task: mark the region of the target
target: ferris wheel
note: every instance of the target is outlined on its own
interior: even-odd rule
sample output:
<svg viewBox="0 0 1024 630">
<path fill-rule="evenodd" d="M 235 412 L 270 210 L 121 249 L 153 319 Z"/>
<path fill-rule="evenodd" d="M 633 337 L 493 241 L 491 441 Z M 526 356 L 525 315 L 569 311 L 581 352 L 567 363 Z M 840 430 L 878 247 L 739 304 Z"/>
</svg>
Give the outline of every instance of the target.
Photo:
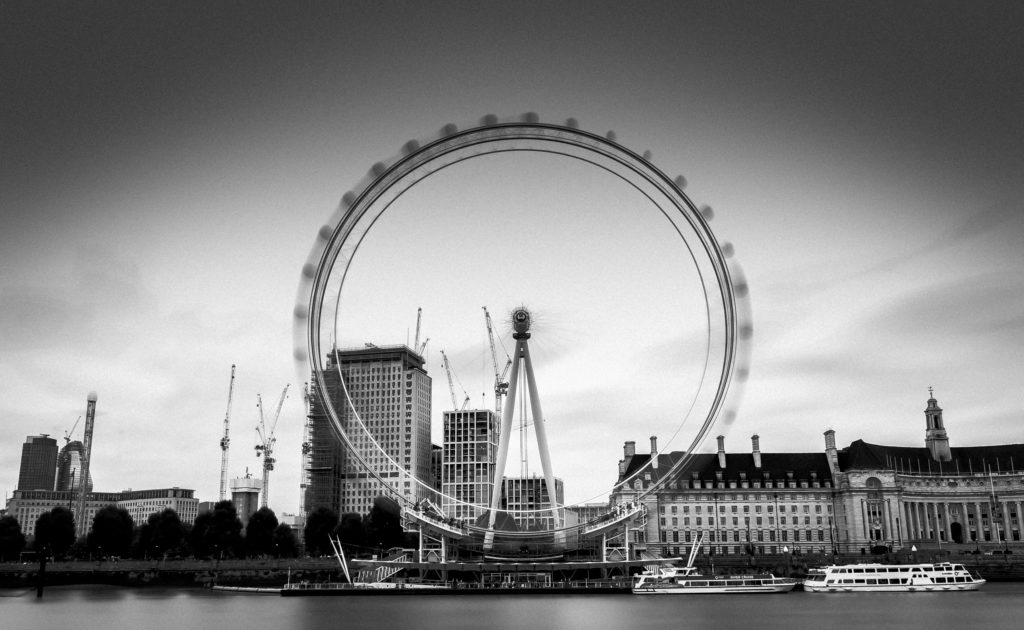
<svg viewBox="0 0 1024 630">
<path fill-rule="evenodd" d="M 535 113 L 509 118 L 487 115 L 475 124 L 460 127 L 449 123 L 434 137 L 406 142 L 397 157 L 373 164 L 364 180 L 344 195 L 331 221 L 321 228 L 303 271 L 295 311 L 295 360 L 303 374 L 312 374 L 317 386 L 325 390 L 324 374 L 331 368 L 323 362 L 328 352 L 335 348 L 341 332 L 341 290 L 361 244 L 382 215 L 413 187 L 449 167 L 486 156 L 514 152 L 526 155 L 552 154 L 576 160 L 622 181 L 638 193 L 666 223 L 699 278 L 705 333 L 703 368 L 691 399 L 673 429 L 684 454 L 656 476 L 654 483 L 634 483 L 645 469 L 637 469 L 608 489 L 609 494 L 628 488 L 637 510 L 645 496 L 658 490 L 683 471 L 716 422 L 730 423 L 735 416 L 741 385 L 749 373 L 749 342 L 752 332 L 747 285 L 729 243 L 720 243 L 709 228 L 713 213 L 708 206 L 698 206 L 685 194 L 686 180 L 681 176 L 671 177 L 654 165 L 650 152 L 639 154 L 621 145 L 612 131 L 602 135 L 581 130 L 575 118 L 559 123 L 542 122 Z M 366 473 L 385 485 L 397 475 L 410 479 L 426 493 L 437 493 L 430 480 L 405 469 L 381 444 L 361 420 L 343 378 L 341 381 L 348 417 L 356 420 L 343 423 L 335 407 L 326 405 L 331 429 Z M 517 531 L 502 524 L 511 521 L 494 517 L 500 510 L 495 496 L 503 470 L 495 470 L 494 494 L 473 504 L 490 516 L 469 524 L 461 524 L 453 531 L 487 540 L 496 535 L 516 537 Z M 590 513 L 570 526 L 564 518 L 546 519 L 545 530 L 557 538 L 567 530 L 596 530 L 626 511 L 609 506 L 607 515 Z M 529 310 L 512 311 L 517 333 L 530 337 L 515 319 L 529 316 Z M 537 513 L 559 512 L 576 507 L 551 505 L 536 508 Z M 531 399 L 537 399 L 530 366 L 527 362 L 523 372 L 531 377 Z M 545 463 L 545 476 L 550 489 L 554 480 Z M 463 499 L 445 496 L 447 503 L 458 503 Z"/>
</svg>

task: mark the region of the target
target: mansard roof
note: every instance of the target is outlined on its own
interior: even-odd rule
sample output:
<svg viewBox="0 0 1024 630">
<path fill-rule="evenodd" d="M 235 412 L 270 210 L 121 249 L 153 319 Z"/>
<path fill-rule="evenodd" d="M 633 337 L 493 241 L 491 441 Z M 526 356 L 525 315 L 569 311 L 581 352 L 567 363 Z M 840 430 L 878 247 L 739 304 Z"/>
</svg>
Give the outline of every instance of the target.
<svg viewBox="0 0 1024 630">
<path fill-rule="evenodd" d="M 945 463 L 933 459 L 927 447 L 906 447 L 871 444 L 860 439 L 838 452 L 840 470 L 894 470 L 910 473 L 965 473 L 1004 472 L 1024 470 L 1024 444 L 1012 444 L 988 446 L 954 447 L 950 448 L 952 460 Z"/>
<path fill-rule="evenodd" d="M 787 479 L 791 473 L 794 480 L 810 480 L 812 471 L 820 481 L 831 480 L 831 474 L 826 455 L 822 453 L 761 453 L 761 468 L 755 467 L 752 453 L 726 453 L 726 465 L 724 469 L 720 467 L 717 453 L 701 453 L 694 455 L 678 473 L 679 480 L 691 480 L 695 472 L 699 478 L 714 480 L 718 472 L 722 472 L 723 479 L 730 480 L 740 479 L 743 472 L 748 480 L 762 480 L 766 478 L 776 480 Z M 625 477 L 628 477 L 641 470 L 649 470 L 650 454 L 637 454 L 627 459 Z M 671 469 L 686 453 L 677 451 L 658 455 L 657 474 L 663 474 Z"/>
</svg>

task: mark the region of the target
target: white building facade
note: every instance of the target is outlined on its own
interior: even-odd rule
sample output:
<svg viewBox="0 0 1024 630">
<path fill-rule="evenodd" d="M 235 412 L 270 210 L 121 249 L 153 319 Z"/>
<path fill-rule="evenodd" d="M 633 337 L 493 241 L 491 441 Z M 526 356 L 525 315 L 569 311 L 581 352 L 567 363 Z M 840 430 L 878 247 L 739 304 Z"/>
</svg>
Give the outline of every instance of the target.
<svg viewBox="0 0 1024 630">
<path fill-rule="evenodd" d="M 445 411 L 443 417 L 443 450 L 441 480 L 441 507 L 444 514 L 457 519 L 474 520 L 486 512 L 493 488 L 495 463 L 498 444 L 498 429 L 499 423 L 493 410 L 468 410 L 464 411 Z"/>
</svg>

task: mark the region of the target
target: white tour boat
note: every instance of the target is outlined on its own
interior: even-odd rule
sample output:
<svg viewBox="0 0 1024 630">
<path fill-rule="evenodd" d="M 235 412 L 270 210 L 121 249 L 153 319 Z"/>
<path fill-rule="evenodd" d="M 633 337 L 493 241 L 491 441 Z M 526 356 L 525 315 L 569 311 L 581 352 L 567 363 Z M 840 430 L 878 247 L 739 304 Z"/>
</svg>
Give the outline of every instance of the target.
<svg viewBox="0 0 1024 630">
<path fill-rule="evenodd" d="M 633 594 L 720 594 L 743 593 L 784 593 L 793 590 L 799 581 L 794 579 L 777 577 L 771 574 L 737 575 L 711 575 L 701 573 L 693 564 L 699 546 L 704 536 L 695 541 L 690 553 L 687 566 L 681 568 L 673 567 L 653 567 L 637 576 L 632 588 Z"/>
<path fill-rule="evenodd" d="M 979 576 L 971 573 L 963 565 L 948 563 L 899 565 L 869 564 L 834 565 L 818 569 L 811 569 L 806 579 L 802 580 L 803 590 L 810 592 L 870 592 L 965 591 L 976 590 L 986 581 Z"/>
</svg>

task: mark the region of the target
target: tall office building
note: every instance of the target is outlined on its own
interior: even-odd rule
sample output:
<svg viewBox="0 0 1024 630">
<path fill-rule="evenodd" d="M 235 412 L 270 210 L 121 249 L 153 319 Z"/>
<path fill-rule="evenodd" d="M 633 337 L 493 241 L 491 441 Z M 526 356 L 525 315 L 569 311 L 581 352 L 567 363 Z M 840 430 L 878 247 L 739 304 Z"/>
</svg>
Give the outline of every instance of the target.
<svg viewBox="0 0 1024 630">
<path fill-rule="evenodd" d="M 416 481 L 431 484 L 431 450 L 430 433 L 431 379 L 423 368 L 423 358 L 406 346 L 376 346 L 369 344 L 364 348 L 335 350 L 329 356 L 324 376 L 326 391 L 320 392 L 318 387 L 311 388 L 311 466 L 306 509 L 326 505 L 341 514 L 351 512 L 367 514 L 377 496 L 400 496 L 413 503 L 431 494 Z M 342 446 L 331 428 L 327 408 L 328 403 L 334 407 L 346 434 L 367 465 L 380 479 L 371 474 Z"/>
<path fill-rule="evenodd" d="M 57 442 L 46 434 L 36 436 L 28 436 L 23 446 L 17 490 L 43 490 L 50 491 L 54 490 L 58 451 Z"/>
<path fill-rule="evenodd" d="M 67 443 L 60 451 L 57 461 L 57 478 L 55 490 L 60 491 L 78 490 L 82 483 L 82 465 L 84 446 L 82 442 L 77 440 Z M 86 492 L 92 492 L 92 482 L 91 477 L 86 483 Z"/>
<path fill-rule="evenodd" d="M 465 411 L 444 411 L 444 450 L 441 478 L 442 510 L 446 516 L 469 520 L 475 519 L 486 512 L 493 486 L 499 423 L 493 410 L 469 410 Z"/>
</svg>

